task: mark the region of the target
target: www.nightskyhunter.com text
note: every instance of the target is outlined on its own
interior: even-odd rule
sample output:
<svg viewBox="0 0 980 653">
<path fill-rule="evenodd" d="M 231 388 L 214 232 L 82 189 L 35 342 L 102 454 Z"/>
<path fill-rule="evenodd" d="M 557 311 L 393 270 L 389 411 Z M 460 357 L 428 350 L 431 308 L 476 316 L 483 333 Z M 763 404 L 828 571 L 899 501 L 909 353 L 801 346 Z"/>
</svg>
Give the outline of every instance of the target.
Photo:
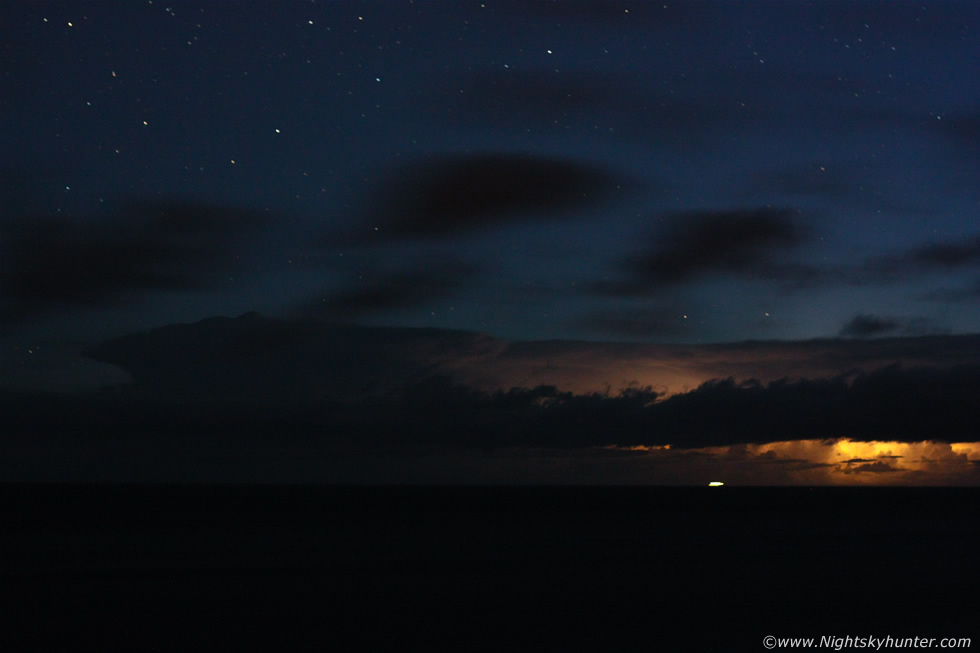
<svg viewBox="0 0 980 653">
<path fill-rule="evenodd" d="M 912 637 L 895 638 L 891 636 L 881 637 L 870 636 L 866 637 L 844 636 L 823 636 L 818 640 L 814 638 L 779 638 L 769 635 L 763 639 L 763 646 L 768 650 L 781 649 L 810 648 L 840 650 L 852 648 L 861 649 L 880 650 L 894 648 L 938 648 L 942 649 L 959 648 L 969 648 L 972 643 L 970 638 L 962 637 L 958 638 Z"/>
</svg>

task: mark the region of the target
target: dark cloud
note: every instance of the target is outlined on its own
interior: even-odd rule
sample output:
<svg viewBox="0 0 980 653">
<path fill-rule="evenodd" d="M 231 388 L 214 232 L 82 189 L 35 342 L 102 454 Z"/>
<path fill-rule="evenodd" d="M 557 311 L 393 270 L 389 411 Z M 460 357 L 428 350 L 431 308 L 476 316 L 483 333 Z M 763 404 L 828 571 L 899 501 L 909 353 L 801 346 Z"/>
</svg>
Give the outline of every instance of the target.
<svg viewBox="0 0 980 653">
<path fill-rule="evenodd" d="M 795 265 L 780 262 L 777 255 L 794 248 L 803 241 L 802 229 L 792 220 L 793 210 L 764 208 L 755 210 L 687 213 L 672 216 L 668 227 L 656 236 L 650 252 L 629 258 L 625 266 L 632 277 L 626 280 L 593 284 L 592 289 L 601 294 L 642 294 L 710 275 L 720 274 L 751 277 L 781 278 L 800 274 Z"/>
<path fill-rule="evenodd" d="M 104 393 L 63 397 L 0 393 L 0 432 L 70 434 L 74 437 L 166 441 L 170 449 L 210 442 L 219 449 L 272 446 L 366 448 L 410 446 L 450 447 L 454 449 L 636 447 L 671 445 L 672 450 L 800 440 L 972 441 L 979 429 L 977 398 L 980 394 L 977 336 L 811 341 L 799 343 L 743 343 L 720 346 L 643 346 L 559 341 L 508 343 L 477 334 L 426 329 L 373 328 L 308 320 L 274 320 L 250 314 L 235 318 L 212 318 L 195 324 L 175 325 L 112 340 L 87 352 L 91 358 L 123 367 L 133 381 Z M 547 361 L 542 373 L 574 380 L 578 368 L 587 369 L 593 381 L 632 374 L 627 365 L 645 360 L 672 375 L 688 366 L 718 371 L 756 371 L 770 382 L 718 378 L 674 395 L 637 383 L 618 391 L 568 391 L 551 384 L 526 385 L 513 379 L 531 378 L 528 368 Z M 871 459 L 839 466 L 855 473 L 885 471 Z M 886 363 L 900 359 L 934 366 L 905 367 Z M 603 360 L 618 376 L 596 376 Z"/>
<path fill-rule="evenodd" d="M 839 335 L 843 338 L 874 338 L 880 336 L 899 336 L 910 337 L 947 334 L 953 332 L 949 326 L 941 324 L 930 318 L 923 317 L 900 318 L 861 314 L 853 316 L 841 329 Z"/>
<path fill-rule="evenodd" d="M 924 274 L 943 274 L 956 270 L 980 269 L 980 234 L 958 240 L 927 244 L 907 250 L 898 254 L 874 257 L 866 261 L 862 267 L 847 272 L 848 279 L 855 283 L 894 283 Z"/>
<path fill-rule="evenodd" d="M 249 397 L 272 391 L 289 396 L 356 395 L 366 389 L 389 389 L 436 374 L 450 375 L 459 382 L 487 391 L 518 386 L 554 385 L 562 390 L 583 393 L 628 386 L 632 382 L 676 391 L 697 386 L 712 378 L 758 379 L 768 382 L 783 378 L 824 377 L 840 374 L 842 370 L 867 371 L 898 362 L 911 366 L 948 366 L 980 363 L 979 335 L 891 338 L 727 343 L 711 345 L 662 345 L 568 341 L 507 341 L 477 333 L 432 329 L 366 327 L 308 318 L 285 320 L 251 314 L 238 318 L 216 317 L 192 324 L 177 324 L 112 340 L 88 351 L 91 358 L 122 367 L 140 384 L 166 395 L 203 393 L 207 396 Z"/>
<path fill-rule="evenodd" d="M 727 229 L 718 230 L 713 238 L 708 231 L 685 233 L 679 230 L 665 232 L 665 239 L 648 256 L 629 259 L 627 268 L 634 275 L 630 278 L 592 283 L 589 287 L 596 294 L 637 296 L 665 286 L 705 275 L 726 273 L 730 275 L 779 283 L 785 291 L 793 292 L 817 288 L 898 284 L 930 274 L 942 274 L 980 268 L 980 236 L 970 236 L 960 240 L 920 245 L 895 254 L 872 256 L 854 265 L 820 265 L 782 259 L 780 255 L 789 252 L 804 240 L 805 233 L 786 219 L 734 220 Z M 971 301 L 977 297 L 977 287 L 936 290 L 923 296 L 925 300 L 952 302 Z M 904 335 L 946 332 L 946 327 L 914 321 L 901 321 Z M 854 332 L 841 335 L 859 335 L 862 325 L 859 321 Z M 736 231 L 742 226 L 748 227 L 742 234 Z M 735 216 L 752 214 L 735 212 Z"/>
<path fill-rule="evenodd" d="M 854 460 L 852 461 L 844 461 L 849 463 L 860 462 L 864 464 L 844 466 L 840 471 L 845 474 L 876 473 L 888 473 L 902 471 L 882 461 L 862 461 Z"/>
<path fill-rule="evenodd" d="M 930 274 L 947 274 L 954 271 L 966 271 L 972 268 L 980 268 L 980 234 L 950 241 L 930 243 L 910 248 L 895 254 L 872 256 L 855 266 L 819 267 L 808 267 L 808 271 L 801 270 L 797 278 L 799 287 L 826 286 L 858 286 L 896 284 Z M 971 290 L 961 290 L 938 291 L 934 294 L 927 294 L 925 298 L 941 301 L 962 301 L 970 298 Z"/>
<path fill-rule="evenodd" d="M 752 460 L 771 465 L 785 466 L 797 471 L 832 468 L 836 466 L 832 463 L 815 462 L 804 459 L 796 458 L 779 458 L 775 451 L 771 451 L 755 456 Z"/>
<path fill-rule="evenodd" d="M 948 369 L 887 367 L 865 374 L 836 376 L 824 379 L 802 379 L 798 381 L 777 381 L 766 385 L 750 382 L 736 383 L 731 380 L 710 382 L 687 394 L 675 395 L 658 404 L 658 439 L 676 446 L 705 446 L 741 442 L 754 442 L 841 437 L 864 441 L 875 440 L 921 441 L 925 436 L 947 442 L 973 439 L 980 425 L 973 414 L 980 388 L 980 367 L 973 365 Z"/>
<path fill-rule="evenodd" d="M 294 396 L 276 399 L 265 393 L 260 400 L 192 396 L 181 398 L 181 410 L 174 410 L 173 398 L 128 392 L 91 398 L 61 398 L 59 410 L 37 410 L 44 398 L 0 395 L 5 402 L 2 424 L 6 433 L 71 430 L 75 433 L 133 437 L 132 433 L 169 435 L 180 438 L 223 437 L 229 446 L 272 438 L 277 442 L 311 440 L 355 447 L 436 445 L 467 448 L 551 447 L 556 448 L 669 446 L 677 450 L 745 444 L 846 438 L 856 441 L 922 442 L 925 433 L 934 442 L 970 441 L 979 429 L 977 399 L 980 394 L 980 366 L 906 369 L 894 366 L 864 374 L 771 383 L 712 381 L 692 391 L 664 398 L 649 388 L 629 388 L 617 394 L 575 394 L 547 386 L 482 392 L 440 375 L 429 376 L 382 395 L 300 401 Z M 855 472 L 889 471 L 882 460 L 850 459 L 841 468 Z"/>
<path fill-rule="evenodd" d="M 289 398 L 300 400 L 322 397 L 355 397 L 365 393 L 383 392 L 440 372 L 448 361 L 457 361 L 494 351 L 497 342 L 480 334 L 428 329 L 366 327 L 309 319 L 277 320 L 250 313 L 235 318 L 215 317 L 192 324 L 177 324 L 114 339 L 86 351 L 88 357 L 125 368 L 141 391 L 167 396 L 234 399 Z"/>
<path fill-rule="evenodd" d="M 1 314 L 6 320 L 17 320 L 68 307 L 113 305 L 123 299 L 146 291 L 195 289 L 205 287 L 214 281 L 216 272 L 236 268 L 235 260 L 228 246 L 235 238 L 267 221 L 267 217 L 259 213 L 206 204 L 171 202 L 131 202 L 107 219 L 75 220 L 58 216 L 23 216 L 3 223 L 4 282 L 0 284 Z"/>
<path fill-rule="evenodd" d="M 860 314 L 851 319 L 840 331 L 840 335 L 846 337 L 856 337 L 860 338 L 871 337 L 896 332 L 899 328 L 899 322 L 892 318 L 888 318 L 871 315 Z"/>
<path fill-rule="evenodd" d="M 592 205 L 615 189 L 618 183 L 611 174 L 598 167 L 566 160 L 519 154 L 491 154 L 432 158 L 398 170 L 377 191 L 381 201 L 371 212 L 372 224 L 378 227 L 380 237 L 439 237 L 471 231 L 482 227 L 524 219 L 564 217 L 566 212 Z"/>
<path fill-rule="evenodd" d="M 923 268 L 940 270 L 971 266 L 980 267 L 980 234 L 971 238 L 967 238 L 960 242 L 932 244 L 911 250 L 904 258 L 913 264 Z"/>
<path fill-rule="evenodd" d="M 461 261 L 427 261 L 418 268 L 380 275 L 356 284 L 348 290 L 330 294 L 307 307 L 307 312 L 316 315 L 328 316 L 334 319 L 345 319 L 397 309 L 412 308 L 445 298 L 461 288 L 478 270 L 477 266 Z"/>
<path fill-rule="evenodd" d="M 800 232 L 790 218 L 792 211 L 786 210 L 760 209 L 754 211 L 712 212 L 685 214 L 677 217 L 674 225 L 658 237 L 655 251 L 638 263 L 639 270 L 656 283 L 669 284 L 687 281 L 703 274 L 715 272 L 748 273 L 769 259 L 769 251 L 795 247 L 801 240 Z"/>
</svg>

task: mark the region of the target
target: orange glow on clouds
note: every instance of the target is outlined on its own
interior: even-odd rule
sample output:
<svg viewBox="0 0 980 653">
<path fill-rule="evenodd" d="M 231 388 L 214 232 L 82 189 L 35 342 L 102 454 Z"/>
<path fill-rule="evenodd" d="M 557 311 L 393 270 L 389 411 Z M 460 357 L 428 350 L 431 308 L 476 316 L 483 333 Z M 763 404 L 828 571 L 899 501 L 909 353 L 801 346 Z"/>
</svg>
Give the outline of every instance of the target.
<svg viewBox="0 0 980 653">
<path fill-rule="evenodd" d="M 678 465 L 686 458 L 698 466 L 714 471 L 730 484 L 894 485 L 972 485 L 980 483 L 980 442 L 948 443 L 929 441 L 908 443 L 904 442 L 875 441 L 863 442 L 841 439 L 837 440 L 804 440 L 669 451 L 679 458 Z M 665 448 L 651 449 L 647 452 L 652 455 L 668 454 Z"/>
<path fill-rule="evenodd" d="M 955 443 L 925 442 L 860 442 L 842 440 L 806 440 L 688 449 L 664 446 L 605 447 L 577 449 L 502 449 L 486 452 L 458 452 L 452 455 L 452 464 L 447 467 L 446 453 L 405 457 L 404 451 L 399 451 L 398 462 L 415 471 L 428 466 L 452 473 L 443 480 L 462 483 L 499 483 L 657 485 L 706 486 L 709 481 L 722 479 L 725 487 L 754 486 L 980 486 L 980 442 Z"/>
<path fill-rule="evenodd" d="M 709 380 L 731 378 L 740 381 L 751 379 L 766 383 L 781 379 L 822 378 L 836 376 L 846 371 L 869 371 L 897 363 L 907 366 L 946 366 L 980 363 L 972 341 L 963 342 L 954 339 L 948 349 L 937 350 L 933 341 L 926 339 L 886 339 L 870 341 L 820 340 L 797 342 L 755 342 L 706 345 L 664 345 L 560 341 L 514 343 L 486 338 L 467 355 L 457 352 L 435 361 L 429 352 L 423 357 L 459 382 L 486 390 L 553 385 L 560 390 L 578 394 L 608 391 L 615 393 L 630 386 L 649 387 L 667 396 L 692 390 Z"/>
</svg>

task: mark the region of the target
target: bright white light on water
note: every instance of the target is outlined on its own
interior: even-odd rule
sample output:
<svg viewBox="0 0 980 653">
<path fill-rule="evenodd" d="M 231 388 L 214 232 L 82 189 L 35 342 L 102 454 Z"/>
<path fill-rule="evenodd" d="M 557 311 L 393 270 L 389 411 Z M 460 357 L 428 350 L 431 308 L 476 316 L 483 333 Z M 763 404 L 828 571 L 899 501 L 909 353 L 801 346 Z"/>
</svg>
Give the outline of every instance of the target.
<svg viewBox="0 0 980 653">
<path fill-rule="evenodd" d="M 708 483 L 709 487 L 717 487 L 722 486 L 725 484 L 723 482 L 717 481 L 713 481 Z"/>
</svg>

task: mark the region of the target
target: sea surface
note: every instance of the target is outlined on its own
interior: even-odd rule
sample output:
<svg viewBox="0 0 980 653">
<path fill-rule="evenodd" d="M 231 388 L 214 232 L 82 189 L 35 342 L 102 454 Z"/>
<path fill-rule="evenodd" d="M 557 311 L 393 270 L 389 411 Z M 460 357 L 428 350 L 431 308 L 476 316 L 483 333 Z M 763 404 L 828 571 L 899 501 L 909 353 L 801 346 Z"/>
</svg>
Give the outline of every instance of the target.
<svg viewBox="0 0 980 653">
<path fill-rule="evenodd" d="M 543 487 L 40 485 L 0 484 L 0 582 L 9 626 L 0 630 L 0 650 L 48 650 L 55 641 L 71 642 L 67 650 L 406 650 L 410 644 L 450 646 L 460 651 L 532 647 L 544 650 L 763 651 L 763 637 L 879 636 L 970 637 L 980 647 L 976 599 L 980 578 L 980 488 Z"/>
</svg>

